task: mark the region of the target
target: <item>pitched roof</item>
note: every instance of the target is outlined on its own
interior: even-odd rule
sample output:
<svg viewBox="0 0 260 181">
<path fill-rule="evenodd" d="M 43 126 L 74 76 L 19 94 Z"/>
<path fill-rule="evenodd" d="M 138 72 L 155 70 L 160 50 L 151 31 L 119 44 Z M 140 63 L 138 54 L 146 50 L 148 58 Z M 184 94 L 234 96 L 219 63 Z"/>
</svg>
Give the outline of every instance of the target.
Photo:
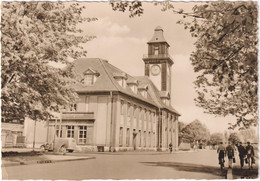
<svg viewBox="0 0 260 181">
<path fill-rule="evenodd" d="M 148 43 L 148 44 L 151 43 L 155 43 L 164 42 L 168 44 L 169 45 L 165 39 L 163 33 L 163 29 L 159 26 L 157 26 L 154 31 L 154 34 L 152 38 Z"/>
<path fill-rule="evenodd" d="M 155 102 L 153 100 L 149 94 L 147 95 L 147 99 L 143 97 L 140 92 L 134 93 L 130 87 L 126 85 L 126 87 L 125 88 L 121 87 L 115 79 L 114 77 L 120 77 L 123 75 L 134 81 L 138 81 L 135 78 L 126 73 L 114 66 L 110 64 L 105 60 L 104 60 L 97 58 L 83 58 L 75 61 L 73 70 L 78 74 L 80 75 L 81 74 L 89 68 L 96 71 L 100 74 L 96 81 L 94 84 L 95 85 L 87 86 L 78 83 L 72 86 L 78 93 L 98 92 L 111 91 L 118 91 L 127 95 L 143 101 L 152 105 L 156 106 Z"/>
<path fill-rule="evenodd" d="M 168 105 L 164 104 L 161 98 L 161 96 L 160 92 L 154 84 L 149 78 L 150 77 L 144 76 L 136 76 L 138 77 L 134 77 L 138 80 L 143 83 L 148 85 L 148 92 L 150 96 L 151 96 L 153 100 L 157 105 L 159 108 L 163 108 L 168 109 L 168 110 L 177 114 L 180 115 L 180 113 L 174 109 L 171 105 L 167 106 Z M 165 92 L 167 92 L 166 90 Z"/>
<path fill-rule="evenodd" d="M 75 61 L 74 64 L 73 70 L 79 75 L 83 74 L 86 70 L 90 69 L 95 72 L 100 74 L 93 86 L 87 86 L 83 85 L 80 83 L 73 85 L 73 88 L 79 93 L 99 92 L 110 91 L 118 91 L 127 95 L 133 97 L 142 101 L 153 105 L 159 108 L 164 108 L 179 115 L 180 115 L 171 105 L 169 106 L 165 105 L 161 99 L 161 94 L 165 95 L 168 92 L 160 92 L 149 78 L 150 77 L 144 76 L 134 77 L 128 74 L 114 66 L 110 64 L 105 60 L 97 58 L 82 58 Z M 138 89 L 147 88 L 147 98 L 144 98 L 138 90 L 137 94 L 132 91 L 132 90 L 128 85 L 124 88 L 116 81 L 115 76 L 120 76 L 127 77 L 127 82 L 138 82 Z"/>
</svg>

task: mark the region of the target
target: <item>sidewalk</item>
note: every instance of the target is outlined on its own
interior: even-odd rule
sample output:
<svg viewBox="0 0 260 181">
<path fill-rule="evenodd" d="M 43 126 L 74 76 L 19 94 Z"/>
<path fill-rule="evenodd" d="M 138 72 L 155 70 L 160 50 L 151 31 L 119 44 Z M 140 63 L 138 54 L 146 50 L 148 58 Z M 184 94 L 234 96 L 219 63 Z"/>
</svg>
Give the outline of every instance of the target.
<svg viewBox="0 0 260 181">
<path fill-rule="evenodd" d="M 69 155 L 53 154 L 47 153 L 49 154 L 42 154 L 30 156 L 12 156 L 2 157 L 2 167 L 14 166 L 23 165 L 37 164 L 52 163 L 68 161 L 83 160 L 91 159 L 95 159 L 95 157 L 91 156 L 75 156 Z"/>
</svg>

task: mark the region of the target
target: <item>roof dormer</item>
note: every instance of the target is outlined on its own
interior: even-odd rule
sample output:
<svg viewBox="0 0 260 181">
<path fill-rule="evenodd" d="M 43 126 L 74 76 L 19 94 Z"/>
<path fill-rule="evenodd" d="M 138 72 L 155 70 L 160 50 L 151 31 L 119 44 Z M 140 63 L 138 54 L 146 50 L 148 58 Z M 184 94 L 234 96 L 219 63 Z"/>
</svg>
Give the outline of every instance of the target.
<svg viewBox="0 0 260 181">
<path fill-rule="evenodd" d="M 81 81 L 82 84 L 86 86 L 88 86 L 93 85 L 96 81 L 98 76 L 99 78 L 100 74 L 96 71 L 91 68 L 88 68 L 87 70 L 83 72 L 83 79 Z"/>
<path fill-rule="evenodd" d="M 124 88 L 126 87 L 126 81 L 128 77 L 126 73 L 122 72 L 118 72 L 120 73 L 114 73 L 113 76 L 120 86 Z"/>
<path fill-rule="evenodd" d="M 138 80 L 135 79 L 131 77 L 130 76 L 127 80 L 127 84 L 134 93 L 137 94 L 137 92 L 138 88 L 137 88 L 139 83 Z"/>
<path fill-rule="evenodd" d="M 165 105 L 169 106 L 170 100 L 170 93 L 167 91 L 161 91 L 159 92 L 160 96 L 161 99 Z"/>
<path fill-rule="evenodd" d="M 139 85 L 138 89 L 141 94 L 144 98 L 147 98 L 148 85 L 144 84 L 140 85 Z"/>
</svg>

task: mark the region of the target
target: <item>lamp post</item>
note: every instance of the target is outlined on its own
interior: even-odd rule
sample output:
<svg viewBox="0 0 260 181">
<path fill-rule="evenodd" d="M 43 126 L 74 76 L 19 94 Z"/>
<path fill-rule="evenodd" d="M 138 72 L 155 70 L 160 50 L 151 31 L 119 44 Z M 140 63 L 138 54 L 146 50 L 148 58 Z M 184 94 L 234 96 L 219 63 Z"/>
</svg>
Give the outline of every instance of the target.
<svg viewBox="0 0 260 181">
<path fill-rule="evenodd" d="M 36 118 L 34 121 L 34 131 L 33 144 L 33 153 L 35 150 L 35 146 L 36 132 Z"/>
</svg>

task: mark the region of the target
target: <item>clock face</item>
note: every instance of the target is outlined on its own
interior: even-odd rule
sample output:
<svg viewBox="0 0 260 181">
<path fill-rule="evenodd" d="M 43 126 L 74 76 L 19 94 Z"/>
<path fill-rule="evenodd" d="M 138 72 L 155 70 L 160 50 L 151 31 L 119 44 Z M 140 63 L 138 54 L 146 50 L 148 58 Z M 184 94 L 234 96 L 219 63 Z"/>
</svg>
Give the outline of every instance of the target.
<svg viewBox="0 0 260 181">
<path fill-rule="evenodd" d="M 161 70 L 160 66 L 158 65 L 153 65 L 151 68 L 151 72 L 153 76 L 154 74 L 154 76 L 159 74 Z"/>
</svg>

